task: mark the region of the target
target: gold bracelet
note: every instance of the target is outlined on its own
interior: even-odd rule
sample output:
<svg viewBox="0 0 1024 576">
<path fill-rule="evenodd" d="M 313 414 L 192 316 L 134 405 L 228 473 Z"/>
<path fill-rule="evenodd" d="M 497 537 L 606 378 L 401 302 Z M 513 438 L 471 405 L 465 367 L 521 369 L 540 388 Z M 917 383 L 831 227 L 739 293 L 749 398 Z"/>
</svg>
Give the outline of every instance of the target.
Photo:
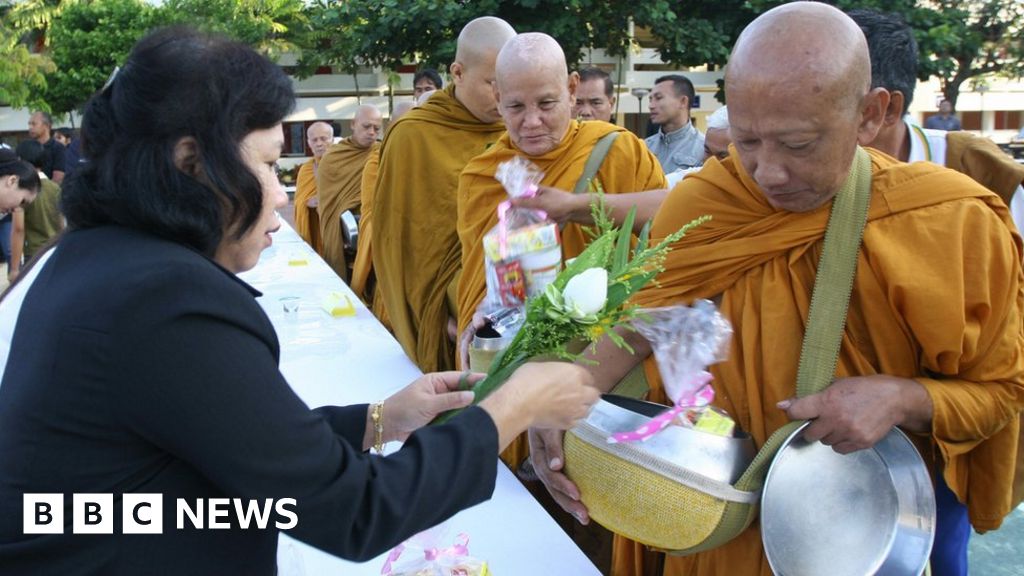
<svg viewBox="0 0 1024 576">
<path fill-rule="evenodd" d="M 384 402 L 380 402 L 372 405 L 370 414 L 372 423 L 374 428 L 374 443 L 372 449 L 378 454 L 383 454 L 383 416 Z"/>
</svg>

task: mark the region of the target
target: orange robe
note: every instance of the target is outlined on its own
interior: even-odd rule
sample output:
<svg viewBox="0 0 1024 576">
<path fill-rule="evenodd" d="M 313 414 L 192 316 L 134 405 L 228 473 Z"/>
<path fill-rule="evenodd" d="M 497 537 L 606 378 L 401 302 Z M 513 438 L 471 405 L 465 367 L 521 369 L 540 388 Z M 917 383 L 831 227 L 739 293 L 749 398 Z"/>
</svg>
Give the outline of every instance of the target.
<svg viewBox="0 0 1024 576">
<path fill-rule="evenodd" d="M 348 281 L 348 272 L 340 224 L 340 215 L 348 210 L 358 214 L 360 206 L 360 196 L 363 168 L 371 151 L 376 150 L 380 144 L 376 142 L 365 148 L 355 145 L 349 137 L 330 147 L 321 160 L 318 169 L 317 185 L 319 204 L 318 209 L 324 259 L 343 280 Z"/>
<path fill-rule="evenodd" d="M 379 170 L 380 156 L 379 148 L 370 153 L 364 166 L 360 182 L 361 212 L 356 259 L 353 265 L 353 274 L 350 286 L 355 293 L 366 302 L 370 300 L 364 294 L 370 273 L 372 272 L 371 243 L 374 191 Z"/>
<path fill-rule="evenodd" d="M 608 151 L 595 180 L 606 193 L 623 193 L 665 188 L 666 182 L 659 163 L 643 142 L 624 129 L 605 122 L 589 122 L 579 123 L 573 120 L 560 144 L 542 156 L 526 157 L 545 173 L 542 185 L 555 187 L 564 190 L 573 190 L 594 145 L 607 134 L 614 131 L 621 132 Z M 482 241 L 485 234 L 497 224 L 497 206 L 508 197 L 505 189 L 494 177 L 498 165 L 518 155 L 527 156 L 515 148 L 506 134 L 484 154 L 473 159 L 463 171 L 459 184 L 458 227 L 462 250 L 462 273 L 458 288 L 459 334 L 468 327 L 475 311 L 486 295 Z M 563 260 L 576 257 L 587 245 L 582 225 L 571 223 L 563 228 L 561 234 Z M 506 449 L 501 458 L 515 468 L 529 452 L 528 446 L 523 435 Z"/>
<path fill-rule="evenodd" d="M 904 164 L 871 149 L 873 169 L 872 197 L 836 373 L 837 377 L 883 374 L 915 379 L 925 387 L 935 407 L 931 434 L 911 435 L 932 470 L 941 470 L 948 485 L 967 506 L 975 530 L 996 529 L 1009 511 L 1020 415 L 1024 400 L 1021 244 L 1003 201 L 964 175 L 926 163 Z M 717 394 L 715 403 L 729 412 L 759 445 L 788 419 L 774 404 L 794 395 L 798 360 L 819 256 L 831 203 L 806 214 L 774 210 L 733 156 L 724 161 L 710 160 L 701 172 L 687 177 L 671 192 L 655 218 L 651 237 L 663 237 L 697 216 L 710 213 L 713 220 L 689 233 L 669 256 L 659 283 L 636 296 L 640 306 L 662 306 L 721 295 L 721 310 L 734 327 L 729 360 L 710 367 Z M 665 575 L 771 575 L 756 522 L 737 539 L 717 549 L 689 557 L 667 557 Z M 618 537 L 613 555 L 613 575 L 640 574 L 651 554 L 640 545 Z M 665 402 L 664 392 L 649 368 L 653 400 Z"/>
<path fill-rule="evenodd" d="M 460 250 L 455 222 L 456 196 L 459 174 L 468 162 L 497 140 L 504 130 L 502 123 L 486 124 L 476 119 L 455 97 L 454 86 L 450 85 L 422 105 L 408 112 L 390 127 L 383 142 L 376 194 L 372 238 L 372 259 L 382 300 L 396 337 L 409 357 L 425 372 L 452 369 L 455 363 L 455 349 L 447 334 L 448 317 L 453 315 L 447 293 L 460 268 Z"/>
<path fill-rule="evenodd" d="M 372 287 L 372 295 L 367 291 L 371 289 L 368 284 L 373 273 L 372 250 L 372 237 L 375 191 L 379 171 L 380 157 L 380 150 L 378 149 L 370 153 L 369 157 L 364 167 L 361 185 L 361 216 L 359 225 L 360 229 L 356 258 L 353 268 L 351 287 L 356 294 L 371 306 L 371 311 L 385 327 L 391 330 L 390 322 L 385 309 L 383 299 L 380 295 L 380 287 L 375 281 Z"/>
<path fill-rule="evenodd" d="M 322 254 L 322 243 L 319 226 L 319 219 L 317 211 L 309 208 L 307 204 L 310 199 L 317 197 L 317 159 L 310 159 L 299 168 L 296 180 L 296 189 L 293 202 L 293 218 L 296 231 L 318 254 Z"/>
</svg>

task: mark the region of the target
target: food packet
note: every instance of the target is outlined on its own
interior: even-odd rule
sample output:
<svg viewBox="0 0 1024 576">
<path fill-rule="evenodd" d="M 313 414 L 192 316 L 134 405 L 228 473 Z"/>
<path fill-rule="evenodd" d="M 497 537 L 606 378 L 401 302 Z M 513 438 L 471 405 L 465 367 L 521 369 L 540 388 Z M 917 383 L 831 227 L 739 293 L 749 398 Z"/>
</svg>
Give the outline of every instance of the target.
<svg viewBox="0 0 1024 576">
<path fill-rule="evenodd" d="M 544 175 L 537 166 L 522 157 L 517 156 L 499 165 L 495 176 L 506 188 L 509 198 L 498 206 L 498 224 L 485 234 L 483 241 L 487 295 L 479 311 L 486 314 L 498 308 L 520 306 L 530 297 L 543 293 L 544 288 L 554 280 L 561 268 L 561 252 L 559 228 L 543 211 L 513 207 L 510 200 L 534 196 Z"/>
</svg>

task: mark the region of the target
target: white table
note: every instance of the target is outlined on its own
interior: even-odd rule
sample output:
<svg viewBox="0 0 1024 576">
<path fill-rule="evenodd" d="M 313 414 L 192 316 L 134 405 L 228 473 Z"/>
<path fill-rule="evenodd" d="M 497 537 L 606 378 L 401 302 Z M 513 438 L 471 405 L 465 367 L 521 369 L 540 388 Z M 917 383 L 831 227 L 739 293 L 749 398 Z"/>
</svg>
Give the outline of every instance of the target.
<svg viewBox="0 0 1024 576">
<path fill-rule="evenodd" d="M 281 345 L 281 370 L 294 390 L 311 407 L 373 402 L 386 397 L 422 374 L 406 356 L 399 345 L 342 281 L 286 223 L 274 237 L 274 245 L 264 252 L 256 268 L 239 276 L 265 294 L 259 300 L 277 330 Z M 447 535 L 447 547 L 458 533 L 468 533 L 470 554 L 486 561 L 494 576 L 512 576 L 534 574 L 596 575 L 600 573 L 504 465 L 500 464 L 493 499 L 458 514 L 440 527 Z M 282 534 L 278 557 L 282 576 L 359 575 L 379 575 L 386 556 L 361 564 L 344 561 Z M 334 290 L 348 295 L 358 310 L 354 317 L 331 317 L 319 307 L 324 297 Z M 285 314 L 279 298 L 293 296 L 300 298 L 298 314 Z M 306 265 L 289 265 L 297 260 L 306 260 Z M 395 443 L 387 448 L 392 451 L 400 447 Z"/>
</svg>

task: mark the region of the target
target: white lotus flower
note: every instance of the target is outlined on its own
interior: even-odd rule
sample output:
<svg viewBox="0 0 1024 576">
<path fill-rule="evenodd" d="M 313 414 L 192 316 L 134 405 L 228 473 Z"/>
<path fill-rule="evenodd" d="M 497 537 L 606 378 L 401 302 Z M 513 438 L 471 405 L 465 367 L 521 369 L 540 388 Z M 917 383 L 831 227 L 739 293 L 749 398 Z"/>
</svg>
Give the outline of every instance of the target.
<svg viewBox="0 0 1024 576">
<path fill-rule="evenodd" d="M 604 309 L 607 300 L 608 274 L 604 268 L 590 268 L 571 278 L 562 292 L 564 310 L 571 317 L 578 320 L 589 320 Z"/>
</svg>

